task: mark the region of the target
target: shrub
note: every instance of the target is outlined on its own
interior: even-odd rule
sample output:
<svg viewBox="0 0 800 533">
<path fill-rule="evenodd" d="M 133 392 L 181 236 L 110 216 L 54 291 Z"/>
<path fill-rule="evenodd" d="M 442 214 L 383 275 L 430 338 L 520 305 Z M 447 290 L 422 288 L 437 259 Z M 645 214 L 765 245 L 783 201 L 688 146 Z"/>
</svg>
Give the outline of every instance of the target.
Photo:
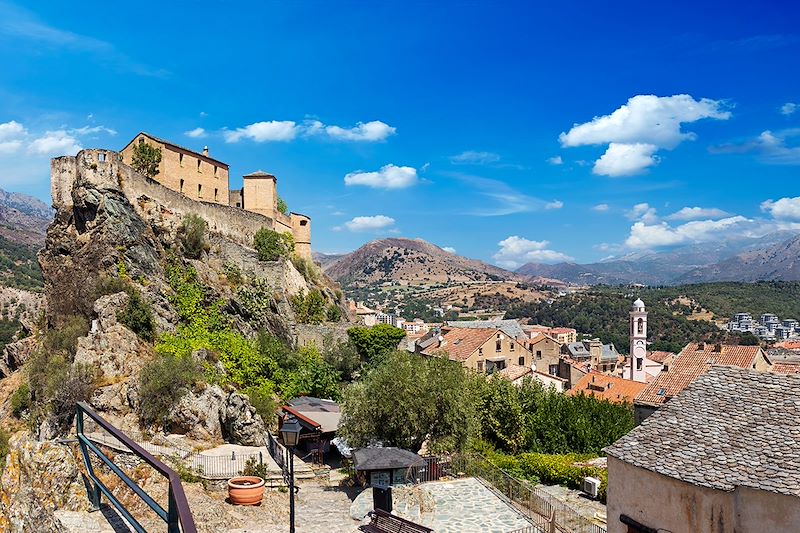
<svg viewBox="0 0 800 533">
<path fill-rule="evenodd" d="M 0 428 L 0 474 L 4 468 L 6 459 L 9 452 L 9 442 L 11 435 L 6 429 Z"/>
<path fill-rule="evenodd" d="M 101 275 L 101 276 L 96 286 L 95 299 L 108 295 L 115 294 L 122 292 L 127 292 L 129 288 L 129 285 L 127 281 L 121 277 L 115 276 Z"/>
<path fill-rule="evenodd" d="M 144 340 L 150 342 L 154 341 L 156 326 L 155 319 L 151 308 L 138 290 L 129 285 L 127 286 L 129 297 L 128 302 L 124 310 L 118 314 L 118 320 Z"/>
<path fill-rule="evenodd" d="M 262 385 L 250 387 L 243 391 L 248 397 L 252 406 L 254 407 L 257 413 L 268 427 L 272 426 L 275 422 L 275 415 L 277 408 L 277 402 L 275 401 L 274 388 L 272 383 L 263 383 Z"/>
<path fill-rule="evenodd" d="M 246 462 L 244 467 L 240 474 L 244 476 L 255 476 L 259 477 L 263 479 L 268 479 L 269 473 L 267 465 L 262 462 L 257 462 L 255 457 L 250 457 Z"/>
<path fill-rule="evenodd" d="M 135 171 L 149 178 L 153 178 L 158 172 L 158 167 L 162 158 L 162 153 L 160 148 L 152 146 L 145 142 L 138 142 L 134 144 L 131 165 Z"/>
<path fill-rule="evenodd" d="M 81 401 L 87 401 L 95 389 L 96 375 L 96 368 L 86 364 L 75 364 L 67 371 L 66 380 L 62 382 L 52 398 L 51 405 L 51 412 L 59 429 L 62 433 L 68 431 L 71 426 L 76 410 L 76 404 Z"/>
<path fill-rule="evenodd" d="M 144 366 L 140 372 L 139 383 L 140 414 L 142 421 L 148 424 L 153 423 L 163 423 L 168 416 L 173 406 L 192 388 L 194 384 L 202 379 L 202 370 L 199 364 L 190 355 L 181 357 L 170 354 L 158 355 Z"/>
<path fill-rule="evenodd" d="M 223 270 L 228 281 L 233 287 L 238 287 L 242 285 L 245 280 L 241 270 L 236 264 L 231 263 L 227 263 L 223 266 Z"/>
<path fill-rule="evenodd" d="M 294 239 L 290 233 L 277 232 L 266 228 L 261 228 L 256 234 L 254 238 L 254 246 L 258 253 L 259 260 L 264 261 L 275 261 L 282 257 L 287 257 L 291 255 L 294 250 Z"/>
<path fill-rule="evenodd" d="M 327 318 L 326 303 L 320 291 L 316 289 L 312 289 L 308 294 L 301 293 L 292 297 L 290 301 L 295 314 L 295 318 L 299 323 L 310 324 L 321 324 Z"/>
<path fill-rule="evenodd" d="M 277 210 L 281 213 L 285 215 L 289 215 L 289 209 L 287 203 L 279 196 L 278 195 L 277 202 Z"/>
<path fill-rule="evenodd" d="M 294 266 L 301 274 L 307 282 L 314 284 L 318 284 L 320 279 L 320 271 L 316 264 L 312 261 L 303 257 L 293 254 L 291 260 Z"/>
<path fill-rule="evenodd" d="M 179 229 L 179 238 L 184 256 L 191 259 L 199 259 L 203 252 L 207 247 L 205 240 L 205 235 L 207 228 L 207 224 L 205 220 L 196 214 L 189 214 L 184 219 Z"/>
<path fill-rule="evenodd" d="M 12 396 L 11 401 L 12 413 L 16 418 L 20 419 L 24 413 L 30 409 L 31 399 L 30 388 L 27 382 L 24 382 Z"/>
<path fill-rule="evenodd" d="M 74 357 L 76 352 L 78 339 L 88 334 L 89 330 L 89 322 L 85 317 L 77 315 L 71 315 L 66 318 L 60 327 L 48 330 L 45 334 L 43 341 L 43 347 L 45 351 L 62 353 L 67 354 L 70 362 Z"/>
<path fill-rule="evenodd" d="M 332 322 L 338 322 L 341 320 L 342 314 L 341 310 L 336 304 L 332 304 L 327 307 L 326 317 L 327 321 Z"/>
<path fill-rule="evenodd" d="M 251 279 L 250 283 L 242 285 L 238 288 L 237 292 L 245 317 L 249 319 L 257 327 L 263 327 L 267 325 L 268 316 L 272 305 L 272 294 L 273 290 L 268 281 L 263 278 L 256 277 Z"/>
<path fill-rule="evenodd" d="M 380 324 L 370 327 L 357 326 L 347 330 L 348 337 L 356 348 L 361 358 L 368 362 L 372 361 L 382 354 L 396 350 L 400 342 L 406 335 L 405 331 L 387 324 Z"/>
</svg>

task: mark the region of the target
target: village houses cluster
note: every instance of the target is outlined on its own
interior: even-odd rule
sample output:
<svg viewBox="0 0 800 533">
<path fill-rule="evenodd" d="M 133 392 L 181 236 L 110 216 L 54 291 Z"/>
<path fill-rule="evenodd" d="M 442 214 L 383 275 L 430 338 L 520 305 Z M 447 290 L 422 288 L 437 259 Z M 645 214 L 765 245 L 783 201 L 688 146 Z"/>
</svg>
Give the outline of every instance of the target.
<svg viewBox="0 0 800 533">
<path fill-rule="evenodd" d="M 781 321 L 777 315 L 770 313 L 761 314 L 759 321 L 754 320 L 751 314 L 743 312 L 734 315 L 727 325 L 728 331 L 735 332 L 748 332 L 753 334 L 763 340 L 779 340 L 796 339 L 800 340 L 800 322 L 795 319 L 785 319 Z"/>
</svg>

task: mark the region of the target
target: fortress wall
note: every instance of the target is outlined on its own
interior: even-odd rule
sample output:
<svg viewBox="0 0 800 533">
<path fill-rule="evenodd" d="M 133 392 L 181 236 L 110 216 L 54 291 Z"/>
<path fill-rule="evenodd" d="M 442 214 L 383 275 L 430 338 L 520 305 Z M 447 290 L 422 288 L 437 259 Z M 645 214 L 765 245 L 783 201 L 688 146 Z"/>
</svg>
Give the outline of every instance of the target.
<svg viewBox="0 0 800 533">
<path fill-rule="evenodd" d="M 208 224 L 210 231 L 216 232 L 244 245 L 252 247 L 254 234 L 263 227 L 274 228 L 274 220 L 265 216 L 225 205 L 194 200 L 136 172 L 129 166 L 123 163 L 118 153 L 110 150 L 83 150 L 74 158 L 57 158 L 52 161 L 52 184 L 54 204 L 58 195 L 59 201 L 72 189 L 72 183 L 77 179 L 101 188 L 120 189 L 139 213 L 148 219 L 160 218 L 165 227 L 176 229 L 186 215 L 193 213 L 203 218 Z M 71 206 L 71 192 L 67 194 Z"/>
</svg>

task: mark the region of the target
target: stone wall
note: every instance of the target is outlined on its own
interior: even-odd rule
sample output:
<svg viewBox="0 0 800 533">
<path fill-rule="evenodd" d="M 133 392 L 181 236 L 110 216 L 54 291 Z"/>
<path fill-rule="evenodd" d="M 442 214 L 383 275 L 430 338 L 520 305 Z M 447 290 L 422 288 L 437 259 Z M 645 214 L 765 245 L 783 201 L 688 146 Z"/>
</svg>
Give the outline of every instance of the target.
<svg viewBox="0 0 800 533">
<path fill-rule="evenodd" d="M 120 189 L 142 217 L 146 219 L 158 218 L 163 227 L 173 230 L 177 229 L 186 215 L 195 214 L 201 217 L 208 223 L 209 229 L 243 245 L 251 247 L 255 233 L 263 227 L 272 229 L 275 224 L 273 219 L 254 213 L 225 205 L 193 200 L 155 181 L 137 173 L 129 166 L 123 163 L 118 153 L 108 150 L 83 150 L 74 157 L 58 157 L 51 161 L 51 190 L 54 206 L 72 207 L 71 189 L 76 179 L 101 189 Z"/>
</svg>

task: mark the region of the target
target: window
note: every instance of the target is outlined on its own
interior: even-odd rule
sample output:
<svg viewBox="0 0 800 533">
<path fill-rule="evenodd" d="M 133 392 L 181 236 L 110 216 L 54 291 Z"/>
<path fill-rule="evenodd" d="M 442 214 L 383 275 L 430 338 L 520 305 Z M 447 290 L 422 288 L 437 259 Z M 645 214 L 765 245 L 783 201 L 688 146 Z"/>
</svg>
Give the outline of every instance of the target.
<svg viewBox="0 0 800 533">
<path fill-rule="evenodd" d="M 518 365 L 521 366 L 525 366 L 525 361 L 524 356 L 520 356 L 518 360 Z"/>
<path fill-rule="evenodd" d="M 181 152 L 179 155 L 179 163 L 180 167 L 183 167 L 183 160 L 184 156 Z"/>
<path fill-rule="evenodd" d="M 241 208 L 241 204 L 240 202 L 236 202 L 236 206 L 237 208 Z"/>
<path fill-rule="evenodd" d="M 139 142 L 140 145 L 145 143 L 145 141 L 144 137 L 140 137 L 138 142 Z"/>
<path fill-rule="evenodd" d="M 549 365 L 548 372 L 550 375 L 557 376 L 558 374 L 558 364 L 552 364 L 554 365 Z"/>
<path fill-rule="evenodd" d="M 99 162 L 105 162 L 106 160 L 106 154 L 104 153 L 100 153 L 99 152 L 98 157 Z"/>
<path fill-rule="evenodd" d="M 202 198 L 202 184 L 198 184 L 198 198 Z"/>
<path fill-rule="evenodd" d="M 642 369 L 643 359 L 641 358 L 637 358 L 636 361 L 636 368 L 637 370 L 641 370 Z"/>
<path fill-rule="evenodd" d="M 218 190 L 216 187 L 214 190 L 214 200 L 217 201 L 218 199 Z"/>
<path fill-rule="evenodd" d="M 307 220 L 301 220 L 300 222 L 300 226 L 306 226 L 308 222 Z"/>
<path fill-rule="evenodd" d="M 637 332 L 638 334 L 642 334 L 644 331 L 644 322 L 643 318 L 639 318 L 637 321 Z"/>
<path fill-rule="evenodd" d="M 197 163 L 197 172 L 201 172 L 201 162 L 198 158 Z"/>
<path fill-rule="evenodd" d="M 479 372 L 483 372 L 484 368 L 484 362 L 482 361 L 478 361 L 477 364 L 477 368 Z"/>
<path fill-rule="evenodd" d="M 179 189 L 181 193 L 183 192 L 184 184 L 184 179 L 180 179 L 180 189 Z"/>
<path fill-rule="evenodd" d="M 537 359 L 541 359 L 542 357 L 542 351 L 537 349 L 536 354 Z"/>
<path fill-rule="evenodd" d="M 483 350 L 481 346 L 478 350 L 479 355 L 483 355 Z"/>
<path fill-rule="evenodd" d="M 213 174 L 215 178 L 218 177 L 217 174 L 218 167 L 215 165 L 214 164 L 213 170 Z"/>
<path fill-rule="evenodd" d="M 500 340 L 497 340 L 496 343 L 496 352 L 500 352 L 502 349 L 502 344 Z"/>
<path fill-rule="evenodd" d="M 514 351 L 515 349 L 515 345 L 512 341 L 509 346 L 510 351 Z"/>
</svg>

